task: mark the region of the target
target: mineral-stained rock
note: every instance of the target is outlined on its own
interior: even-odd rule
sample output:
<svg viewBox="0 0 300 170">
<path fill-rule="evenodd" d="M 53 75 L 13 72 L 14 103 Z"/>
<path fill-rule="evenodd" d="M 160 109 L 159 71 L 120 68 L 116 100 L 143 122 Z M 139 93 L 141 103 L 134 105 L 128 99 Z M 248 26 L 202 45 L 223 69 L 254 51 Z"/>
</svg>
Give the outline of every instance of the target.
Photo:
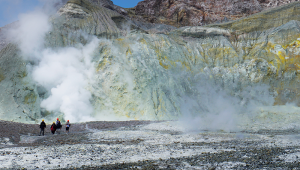
<svg viewBox="0 0 300 170">
<path fill-rule="evenodd" d="M 70 0 L 49 19 L 53 29 L 45 36 L 45 44 L 47 48 L 55 50 L 65 47 L 76 47 L 91 43 L 90 37 L 95 36 L 100 39 L 93 54 L 92 60 L 95 70 L 92 81 L 86 87 L 92 94 L 91 103 L 94 109 L 93 117 L 101 119 L 106 116 L 113 116 L 132 119 L 177 119 L 186 109 L 193 114 L 214 113 L 218 106 L 213 105 L 218 92 L 233 97 L 236 105 L 245 105 L 255 102 L 261 105 L 272 105 L 275 97 L 275 104 L 284 104 L 288 102 L 300 104 L 298 87 L 299 81 L 300 62 L 299 57 L 300 35 L 298 2 L 291 3 L 272 10 L 266 11 L 235 21 L 216 25 L 183 27 L 178 29 L 162 24 L 151 24 L 129 19 L 114 10 L 109 9 L 88 0 Z M 18 50 L 18 46 L 10 44 L 0 52 L 0 93 L 1 97 L 0 106 L 1 119 L 21 121 L 34 120 L 41 116 L 40 102 L 48 96 L 50 92 L 33 82 L 25 66 L 37 64 L 23 59 L 22 52 Z M 12 113 L 16 113 L 23 118 L 15 119 Z M 43 115 L 51 114 L 51 112 L 44 111 Z M 177 3 L 184 1 L 173 1 Z"/>
<path fill-rule="evenodd" d="M 99 37 L 105 37 L 107 38 L 118 37 L 119 34 L 121 34 L 121 30 L 117 26 L 117 25 L 112 18 L 123 17 L 116 12 L 103 7 L 94 5 L 88 1 L 75 0 L 71 0 L 59 10 L 57 14 L 53 16 L 52 21 L 54 26 L 53 30 L 48 37 L 55 38 L 54 41 L 49 39 L 49 43 L 55 44 L 57 46 L 63 46 L 68 45 L 72 42 L 71 38 L 66 38 L 66 37 L 74 35 L 74 32 L 78 31 L 79 32 L 82 31 L 86 33 L 91 35 L 95 35 Z M 78 33 L 74 36 L 81 35 Z M 75 38 L 80 38 L 79 36 Z M 68 42 L 69 39 L 71 42 Z"/>
<path fill-rule="evenodd" d="M 5 48 L 1 50 L 0 54 L 1 58 L 0 63 L 0 115 L 1 119 L 7 120 L 11 120 L 21 122 L 33 122 L 41 117 L 40 104 L 40 99 L 36 87 L 37 86 L 28 74 L 26 67 L 27 63 L 22 59 L 19 51 L 16 45 L 9 44 Z"/>
<path fill-rule="evenodd" d="M 145 0 L 138 3 L 136 7 L 127 10 L 129 15 L 133 18 L 140 20 L 145 20 L 149 22 L 156 23 L 162 23 L 172 25 L 177 27 L 184 26 L 199 26 L 217 22 L 226 22 L 230 20 L 234 20 L 271 8 L 281 6 L 281 5 L 293 2 L 298 0 L 245 0 L 241 1 L 233 0 L 188 0 L 190 1 L 182 0 Z"/>
<path fill-rule="evenodd" d="M 127 15 L 127 11 L 121 7 L 118 6 L 113 4 L 114 3 L 110 0 L 88 0 L 89 2 L 90 3 L 94 5 L 95 6 L 99 6 L 104 7 L 108 9 L 112 10 L 120 14 Z M 59 9 L 66 4 L 69 0 L 63 0 L 56 2 L 54 5 L 55 8 L 58 9 Z"/>
<path fill-rule="evenodd" d="M 299 18 L 300 6 L 299 2 L 293 2 L 295 3 L 290 3 L 286 5 L 281 6 L 275 9 L 267 10 L 250 16 L 246 18 L 243 18 L 235 21 L 219 24 L 214 24 L 209 26 L 212 27 L 219 27 L 232 30 L 239 31 L 239 35 L 240 34 L 244 32 L 249 32 L 262 31 L 276 27 L 278 27 L 282 25 L 287 23 L 292 20 L 300 21 Z"/>
</svg>

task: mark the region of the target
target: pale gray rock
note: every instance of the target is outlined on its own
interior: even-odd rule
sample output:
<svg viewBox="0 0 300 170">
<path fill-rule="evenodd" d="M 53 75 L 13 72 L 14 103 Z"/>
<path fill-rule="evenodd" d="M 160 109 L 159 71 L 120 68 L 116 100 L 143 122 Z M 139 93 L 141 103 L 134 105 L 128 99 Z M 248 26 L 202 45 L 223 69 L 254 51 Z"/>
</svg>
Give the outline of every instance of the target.
<svg viewBox="0 0 300 170">
<path fill-rule="evenodd" d="M 300 33 L 299 21 L 291 21 L 278 27 L 265 30 L 241 33 L 232 29 L 228 29 L 204 27 L 185 27 L 177 29 L 164 25 L 149 25 L 133 21 L 115 11 L 86 0 L 70 0 L 64 5 L 49 19 L 53 29 L 46 35 L 45 42 L 46 47 L 53 50 L 65 47 L 76 47 L 88 44 L 94 36 L 100 39 L 92 58 L 96 73 L 87 88 L 92 95 L 91 103 L 94 109 L 93 117 L 102 120 L 106 117 L 116 117 L 122 119 L 136 119 L 169 120 L 176 119 L 185 112 L 190 112 L 194 114 L 211 113 L 215 111 L 214 98 L 220 92 L 228 98 L 232 99 L 237 112 L 241 112 L 240 105 L 247 107 L 254 103 L 258 105 L 272 105 L 275 99 L 278 104 L 292 101 L 299 104 L 297 96 L 298 76 L 296 57 L 300 52 L 298 47 L 299 43 L 297 37 Z M 30 79 L 30 75 L 26 71 L 26 65 L 35 63 L 22 60 L 22 56 L 13 44 L 1 51 L 1 64 L 0 85 L 6 88 L 0 93 L 3 97 L 1 108 L 3 115 L 8 115 L 11 111 L 16 112 L 19 117 L 24 112 L 32 121 L 52 113 L 45 111 L 41 111 L 40 102 L 49 96 L 50 92 Z M 16 77 L 20 71 L 25 72 L 22 77 Z M 290 60 L 294 55 L 295 59 Z M 13 96 L 18 97 L 13 100 Z"/>
<path fill-rule="evenodd" d="M 2 120 L 5 120 L 21 122 L 34 122 L 41 117 L 40 106 L 40 100 L 35 83 L 28 74 L 26 67 L 28 63 L 22 59 L 19 51 L 16 45 L 9 44 L 5 48 L 1 50 L 0 54 L 1 58 L 0 63 L 0 116 Z"/>
<path fill-rule="evenodd" d="M 197 26 L 192 26 L 194 27 L 183 27 L 178 29 L 173 32 L 179 34 L 177 35 L 185 36 L 189 36 L 199 38 L 199 37 L 210 36 L 220 36 L 220 35 L 229 37 L 231 36 L 230 31 L 223 29 L 217 28 L 213 28 Z"/>
</svg>

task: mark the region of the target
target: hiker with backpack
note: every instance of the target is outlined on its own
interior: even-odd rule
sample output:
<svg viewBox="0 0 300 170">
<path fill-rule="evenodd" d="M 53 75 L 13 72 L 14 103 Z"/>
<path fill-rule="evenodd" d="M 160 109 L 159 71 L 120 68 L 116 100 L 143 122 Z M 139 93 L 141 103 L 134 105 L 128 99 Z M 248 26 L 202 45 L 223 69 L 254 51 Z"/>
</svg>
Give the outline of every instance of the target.
<svg viewBox="0 0 300 170">
<path fill-rule="evenodd" d="M 55 134 L 56 129 L 56 125 L 54 121 L 50 128 L 53 135 L 54 134 Z"/>
</svg>

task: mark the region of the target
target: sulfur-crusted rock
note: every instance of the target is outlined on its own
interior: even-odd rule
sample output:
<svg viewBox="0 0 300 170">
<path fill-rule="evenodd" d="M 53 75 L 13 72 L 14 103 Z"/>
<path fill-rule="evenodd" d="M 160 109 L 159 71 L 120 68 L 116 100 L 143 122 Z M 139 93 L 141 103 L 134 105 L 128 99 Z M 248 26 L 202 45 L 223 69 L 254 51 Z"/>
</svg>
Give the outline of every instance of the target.
<svg viewBox="0 0 300 170">
<path fill-rule="evenodd" d="M 26 68 L 27 62 L 21 58 L 21 54 L 16 45 L 9 44 L 5 48 L 1 50 L 0 54 L 1 58 L 0 63 L 0 115 L 1 119 L 6 120 L 21 122 L 34 122 L 41 117 L 40 103 L 41 101 L 39 95 L 37 91 L 37 86 L 30 76 L 28 75 L 28 71 Z"/>
<path fill-rule="evenodd" d="M 204 27 L 196 26 L 177 28 L 161 24 L 151 24 L 129 19 L 114 10 L 106 8 L 102 5 L 97 5 L 96 1 L 82 0 L 70 0 L 57 11 L 49 20 L 53 29 L 45 35 L 45 46 L 49 49 L 58 51 L 66 47 L 73 47 L 80 50 L 86 45 L 92 42 L 92 37 L 98 37 L 91 59 L 93 70 L 92 78 L 86 85 L 85 89 L 91 93 L 90 103 L 93 108 L 92 116 L 97 119 L 104 119 L 104 117 L 115 117 L 127 119 L 138 119 L 165 120 L 176 119 L 185 112 L 193 114 L 203 114 L 218 113 L 224 108 L 218 105 L 219 96 L 224 97 L 225 105 L 234 107 L 237 112 L 241 111 L 240 106 L 264 105 L 283 104 L 290 102 L 300 104 L 298 91 L 300 63 L 299 57 L 300 53 L 300 25 L 297 17 L 300 13 L 299 2 L 291 3 L 278 8 L 260 13 L 232 22 Z M 51 91 L 43 87 L 32 80 L 26 66 L 37 66 L 38 62 L 29 61 L 22 59 L 22 54 L 17 45 L 10 44 L 1 50 L 0 57 L 0 107 L 1 119 L 20 121 L 36 120 L 42 116 L 52 115 L 51 109 L 45 111 L 40 106 L 41 101 L 49 97 Z M 80 62 L 85 62 L 83 58 Z"/>
<path fill-rule="evenodd" d="M 217 27 L 239 31 L 239 35 L 240 34 L 244 32 L 249 32 L 262 31 L 276 27 L 278 27 L 289 22 L 289 21 L 294 20 L 299 21 L 299 16 L 300 6 L 299 2 L 294 2 L 279 7 L 275 9 L 272 9 L 264 11 L 263 12 L 252 15 L 246 18 L 242 18 L 238 20 L 225 23 L 209 25 L 212 27 Z"/>
</svg>

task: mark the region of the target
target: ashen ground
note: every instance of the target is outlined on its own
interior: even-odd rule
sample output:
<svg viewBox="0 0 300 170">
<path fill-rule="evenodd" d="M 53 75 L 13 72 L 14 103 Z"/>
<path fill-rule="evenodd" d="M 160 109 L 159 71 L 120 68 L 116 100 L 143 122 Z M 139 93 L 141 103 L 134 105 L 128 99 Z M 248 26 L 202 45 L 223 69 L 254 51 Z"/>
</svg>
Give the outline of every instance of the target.
<svg viewBox="0 0 300 170">
<path fill-rule="evenodd" d="M 46 125 L 45 131 L 44 133 L 44 137 L 38 140 L 34 140 L 33 142 L 23 143 L 19 138 L 24 135 L 33 136 L 39 136 L 40 132 L 39 124 L 28 124 L 6 121 L 0 121 L 0 138 L 9 138 L 11 143 L 15 144 L 14 147 L 30 146 L 47 145 L 70 144 L 76 144 L 86 142 L 86 134 L 91 132 L 87 129 L 110 130 L 114 130 L 121 127 L 125 127 L 141 125 L 152 123 L 149 121 L 124 121 L 112 122 L 114 121 L 108 122 L 97 122 L 75 123 L 71 123 L 70 132 L 67 136 L 64 123 L 62 128 L 56 132 L 56 135 L 53 135 L 50 130 L 51 124 Z M 5 147 L 0 144 L 0 148 Z"/>
<path fill-rule="evenodd" d="M 209 132 L 205 131 L 188 134 L 177 129 L 172 130 L 174 122 L 129 121 L 123 122 L 92 122 L 72 124 L 69 135 L 65 133 L 65 129 L 61 130 L 60 134 L 52 135 L 50 132 L 50 125 L 47 125 L 44 138 L 39 136 L 39 126 L 36 124 L 25 124 L 12 122 L 0 121 L 0 139 L 9 138 L 11 143 L 10 145 L 0 144 L 0 164 L 7 160 L 21 160 L 20 154 L 27 154 L 24 152 L 20 152 L 8 149 L 21 148 L 26 148 L 35 154 L 35 148 L 39 153 L 50 148 L 55 148 L 59 149 L 65 146 L 72 149 L 66 152 L 81 154 L 83 153 L 83 159 L 94 161 L 100 164 L 92 165 L 88 162 L 80 167 L 72 166 L 65 167 L 58 164 L 52 167 L 44 168 L 46 169 L 149 169 L 300 169 L 300 142 L 299 130 L 292 129 L 284 130 L 268 130 L 253 132 L 248 131 L 231 133 L 223 132 Z M 23 166 L 9 167 L 5 169 L 20 169 L 24 168 L 32 169 L 32 166 L 22 163 Z M 57 155 L 53 154 L 51 159 L 47 160 L 50 163 L 55 162 Z M 86 145 L 84 151 L 77 149 L 81 145 Z M 129 159 L 137 155 L 138 159 Z M 107 163 L 101 164 L 101 159 Z M 66 159 L 62 154 L 61 159 Z M 31 162 L 40 165 L 36 161 Z M 41 167 L 33 169 L 44 169 Z M 94 151 L 99 153 L 95 155 Z M 80 162 L 81 157 L 78 157 Z M 35 140 L 30 141 L 31 138 Z"/>
</svg>

